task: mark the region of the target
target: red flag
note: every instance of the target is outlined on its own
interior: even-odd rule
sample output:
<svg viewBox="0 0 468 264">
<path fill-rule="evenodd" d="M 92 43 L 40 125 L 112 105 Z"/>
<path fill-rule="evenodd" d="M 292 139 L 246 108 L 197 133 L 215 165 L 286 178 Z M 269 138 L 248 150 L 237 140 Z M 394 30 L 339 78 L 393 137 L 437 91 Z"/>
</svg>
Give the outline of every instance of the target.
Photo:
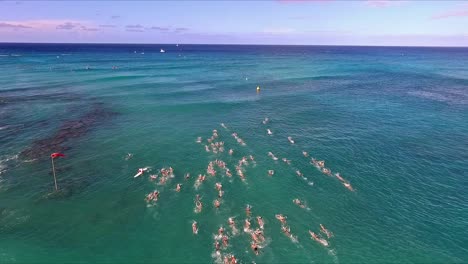
<svg viewBox="0 0 468 264">
<path fill-rule="evenodd" d="M 52 159 L 59 157 L 65 157 L 65 155 L 61 153 L 53 153 L 50 155 Z"/>
</svg>

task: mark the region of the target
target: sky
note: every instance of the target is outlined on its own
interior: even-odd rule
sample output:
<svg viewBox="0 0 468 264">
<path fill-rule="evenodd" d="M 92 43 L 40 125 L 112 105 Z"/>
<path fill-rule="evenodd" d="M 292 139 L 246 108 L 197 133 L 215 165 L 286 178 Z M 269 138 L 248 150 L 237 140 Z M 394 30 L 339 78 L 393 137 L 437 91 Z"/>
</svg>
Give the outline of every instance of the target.
<svg viewBox="0 0 468 264">
<path fill-rule="evenodd" d="M 397 46 L 468 46 L 468 1 L 436 1 L 410 0 L 402 1 L 378 0 L 344 1 L 332 0 L 209 1 L 47 1 L 10 1 L 0 0 L 0 42 L 88 43 L 142 43 L 217 44 L 276 44 L 299 45 L 374 45 Z"/>
</svg>

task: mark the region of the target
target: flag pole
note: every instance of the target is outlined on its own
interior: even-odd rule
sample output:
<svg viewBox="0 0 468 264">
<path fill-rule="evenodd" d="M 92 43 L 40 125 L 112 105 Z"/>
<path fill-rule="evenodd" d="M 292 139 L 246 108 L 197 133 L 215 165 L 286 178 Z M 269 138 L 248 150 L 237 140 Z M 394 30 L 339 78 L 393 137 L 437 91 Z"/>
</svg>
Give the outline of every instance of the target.
<svg viewBox="0 0 468 264">
<path fill-rule="evenodd" d="M 53 172 L 54 181 L 55 185 L 55 189 L 56 191 L 58 190 L 56 178 L 54 163 L 54 159 L 55 158 L 51 157 L 51 160 Z"/>
</svg>

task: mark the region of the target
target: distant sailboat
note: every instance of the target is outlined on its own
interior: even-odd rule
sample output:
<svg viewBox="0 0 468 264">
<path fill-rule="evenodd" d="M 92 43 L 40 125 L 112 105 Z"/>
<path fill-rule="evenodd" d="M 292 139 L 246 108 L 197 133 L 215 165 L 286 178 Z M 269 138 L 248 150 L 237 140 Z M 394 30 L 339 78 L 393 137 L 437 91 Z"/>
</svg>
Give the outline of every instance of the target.
<svg viewBox="0 0 468 264">
<path fill-rule="evenodd" d="M 160 49 L 160 53 L 165 53 L 165 50 L 164 49 Z"/>
</svg>

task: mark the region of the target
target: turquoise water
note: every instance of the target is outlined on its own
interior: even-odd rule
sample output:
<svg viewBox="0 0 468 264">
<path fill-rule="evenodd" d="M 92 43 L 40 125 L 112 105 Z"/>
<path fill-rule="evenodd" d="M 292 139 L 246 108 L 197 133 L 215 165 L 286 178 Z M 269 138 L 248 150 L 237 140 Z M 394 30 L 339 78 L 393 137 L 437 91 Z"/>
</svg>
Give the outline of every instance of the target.
<svg viewBox="0 0 468 264">
<path fill-rule="evenodd" d="M 0 44 L 0 263 L 82 263 L 218 262 L 213 244 L 219 225 L 226 227 L 230 245 L 220 251 L 222 255 L 234 254 L 241 263 L 323 263 L 459 263 L 468 261 L 468 67 L 468 49 L 456 48 L 299 47 L 271 46 L 112 45 L 64 45 Z M 262 215 L 265 220 L 265 243 L 256 257 L 250 249 L 251 236 L 242 231 L 246 204 L 252 205 L 252 216 Z M 205 174 L 208 163 L 216 159 L 224 160 L 234 176 L 230 178 L 219 172 L 216 177 L 209 176 L 197 191 L 194 187 L 197 174 Z M 327 176 L 310 164 L 311 157 L 324 160 L 327 168 L 340 173 L 356 189 L 352 193 L 334 177 Z M 235 154 L 206 152 L 204 147 L 214 128 L 218 130 L 219 138 Z M 319 232 L 319 223 L 324 225 L 334 234 L 327 249 L 309 238 L 308 229 Z M 59 147 L 67 156 L 56 161 L 59 192 L 55 193 L 48 152 Z M 149 174 L 168 166 L 173 166 L 175 176 L 163 186 L 149 180 Z M 238 160 L 252 154 L 257 162 L 244 166 L 246 179 L 242 182 L 234 170 Z M 281 232 L 281 224 L 274 217 L 279 213 L 286 215 L 292 233 L 298 238 L 296 244 Z M 225 191 L 220 208 L 216 210 L 212 203 L 216 197 L 215 182 L 221 182 Z M 161 191 L 156 206 L 148 207 L 144 199 L 154 189 Z M 232 235 L 226 220 L 234 215 L 240 234 Z M 201 213 L 194 213 L 195 194 L 201 194 L 204 205 Z M 79 120 L 90 120 L 83 130 L 65 129 Z M 148 166 L 153 170 L 139 178 L 132 178 L 139 168 Z M 303 209 L 292 203 L 294 197 L 305 201 L 310 209 Z M 231 135 L 235 131 L 247 143 L 242 147 Z M 199 235 L 192 234 L 192 221 L 199 223 Z M 49 145 L 61 132 L 63 137 L 58 146 Z M 267 155 L 270 150 L 280 159 L 275 162 Z M 295 170 L 300 170 L 308 180 L 297 177 Z M 174 192 L 177 183 L 183 183 L 181 192 Z M 289 135 L 296 141 L 293 146 L 287 141 Z M 284 157 L 291 160 L 290 166 L 280 160 Z M 272 177 L 267 176 L 269 168 L 276 171 Z M 261 124 L 266 116 L 271 120 L 267 125 Z M 195 143 L 198 136 L 203 137 L 203 144 Z M 191 179 L 184 180 L 184 173 L 191 173 Z M 301 151 L 308 151 L 310 157 L 304 157 Z M 273 130 L 273 135 L 267 135 L 266 128 Z M 42 138 L 46 143 L 37 147 Z M 252 228 L 258 225 L 252 218 Z"/>
</svg>

